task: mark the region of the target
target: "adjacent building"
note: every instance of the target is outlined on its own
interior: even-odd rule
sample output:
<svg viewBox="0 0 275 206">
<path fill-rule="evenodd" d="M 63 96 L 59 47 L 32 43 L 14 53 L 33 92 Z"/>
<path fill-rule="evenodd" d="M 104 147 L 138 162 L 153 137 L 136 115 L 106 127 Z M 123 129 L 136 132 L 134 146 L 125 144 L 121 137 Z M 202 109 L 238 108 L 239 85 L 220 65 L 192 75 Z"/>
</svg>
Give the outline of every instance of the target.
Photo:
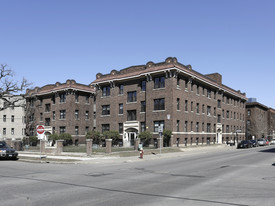
<svg viewBox="0 0 275 206">
<path fill-rule="evenodd" d="M 242 93 L 222 84 L 222 76 L 217 73 L 204 75 L 192 69 L 191 65 L 184 65 L 178 62 L 176 58 L 168 58 L 163 62 L 157 63 L 149 62 L 145 65 L 133 66 L 119 71 L 113 70 L 108 74 L 97 73 L 96 80 L 91 83 L 91 87 L 95 87 L 96 105 L 96 130 L 103 132 L 107 130 L 115 130 L 120 132 L 124 146 L 131 146 L 134 142 L 140 132 L 147 130 L 153 133 L 153 137 L 152 144 L 159 136 L 159 131 L 163 129 L 171 130 L 173 134 L 171 144 L 185 145 L 222 143 L 228 141 L 240 140 L 245 138 L 245 106 L 247 99 L 245 93 Z"/>
<path fill-rule="evenodd" d="M 22 140 L 25 136 L 25 101 L 24 97 L 19 95 L 5 95 L 4 99 L 7 99 L 8 101 L 13 103 L 12 106 L 5 106 L 5 101 L 2 99 L 0 99 L 0 108 L 4 108 L 0 110 L 0 140 L 9 140 L 7 139 L 16 140 Z"/>
<path fill-rule="evenodd" d="M 246 134 L 247 138 L 250 139 L 267 138 L 270 140 L 274 138 L 275 138 L 275 110 L 264 105 L 258 102 L 257 102 L 256 98 L 249 98 L 247 103 L 246 106 L 246 129 L 247 127 Z"/>
<path fill-rule="evenodd" d="M 95 98 L 94 89 L 90 86 L 77 83 L 73 80 L 67 80 L 66 83 L 57 83 L 44 86 L 40 88 L 38 87 L 32 90 L 27 90 L 26 95 L 26 110 L 27 116 L 26 131 L 28 136 L 36 136 L 36 125 L 44 125 L 45 129 L 45 135 L 47 136 L 51 134 L 58 133 L 56 134 L 69 133 L 72 135 L 74 143 L 85 143 L 85 134 L 89 131 L 95 129 L 95 124 L 94 114 L 96 110 L 94 102 Z"/>
</svg>

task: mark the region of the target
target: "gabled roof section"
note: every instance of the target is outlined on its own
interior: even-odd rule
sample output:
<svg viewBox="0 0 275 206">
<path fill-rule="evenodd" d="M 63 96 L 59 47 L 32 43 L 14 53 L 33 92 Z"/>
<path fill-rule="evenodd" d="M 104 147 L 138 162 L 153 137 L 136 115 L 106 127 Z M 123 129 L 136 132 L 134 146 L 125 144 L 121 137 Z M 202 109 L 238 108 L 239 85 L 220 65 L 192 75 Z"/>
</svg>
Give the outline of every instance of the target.
<svg viewBox="0 0 275 206">
<path fill-rule="evenodd" d="M 227 86 L 222 84 L 222 76 L 217 73 L 204 75 L 192 69 L 192 65 L 184 65 L 178 62 L 175 57 L 168 57 L 165 62 L 155 63 L 151 61 L 144 65 L 134 66 L 123 69 L 119 71 L 113 70 L 108 74 L 102 75 L 104 74 L 98 73 L 96 76 L 96 80 L 89 85 L 95 86 L 99 84 L 106 84 L 113 81 L 120 81 L 142 77 L 151 74 L 174 70 L 175 70 L 179 73 L 185 74 L 193 79 L 204 83 L 224 92 L 226 92 L 234 96 L 237 96 L 242 99 L 247 100 L 245 93 L 241 93 L 240 90 L 237 91 Z"/>
<path fill-rule="evenodd" d="M 66 83 L 63 83 L 57 82 L 54 84 L 49 84 L 42 87 L 37 87 L 32 90 L 29 90 L 29 88 L 26 92 L 26 96 L 30 96 L 37 95 L 37 96 L 49 94 L 61 91 L 65 91 L 70 89 L 73 90 L 90 93 L 95 93 L 95 91 L 94 87 L 90 85 L 86 85 L 77 83 L 76 82 L 75 80 L 67 80 Z"/>
</svg>

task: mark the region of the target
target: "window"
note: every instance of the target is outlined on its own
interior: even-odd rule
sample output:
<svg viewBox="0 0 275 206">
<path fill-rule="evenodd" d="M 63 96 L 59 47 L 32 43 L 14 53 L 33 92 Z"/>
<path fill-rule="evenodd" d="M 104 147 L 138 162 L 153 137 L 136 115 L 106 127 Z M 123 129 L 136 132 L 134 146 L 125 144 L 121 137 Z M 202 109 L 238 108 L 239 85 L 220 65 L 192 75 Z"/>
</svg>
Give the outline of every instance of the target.
<svg viewBox="0 0 275 206">
<path fill-rule="evenodd" d="M 54 110 L 52 114 L 53 114 L 53 120 L 55 120 L 56 116 L 56 114 Z"/>
<path fill-rule="evenodd" d="M 136 120 L 136 110 L 128 110 L 127 113 L 127 121 L 131 121 Z"/>
<path fill-rule="evenodd" d="M 60 103 L 65 103 L 66 101 L 66 95 L 67 94 L 63 93 L 61 94 L 60 95 Z"/>
<path fill-rule="evenodd" d="M 145 122 L 141 122 L 141 132 L 143 132 L 147 129 L 146 128 Z"/>
<path fill-rule="evenodd" d="M 119 133 L 122 134 L 123 132 L 123 123 L 119 123 Z"/>
<path fill-rule="evenodd" d="M 3 128 L 3 135 L 6 135 L 6 128 Z"/>
<path fill-rule="evenodd" d="M 165 110 L 165 99 L 163 98 L 159 99 L 154 99 L 154 110 Z"/>
<path fill-rule="evenodd" d="M 78 120 L 79 118 L 79 110 L 75 110 L 75 119 Z"/>
<path fill-rule="evenodd" d="M 106 86 L 102 88 L 102 95 L 103 97 L 110 96 L 110 86 Z"/>
<path fill-rule="evenodd" d="M 54 105 L 56 101 L 55 100 L 55 95 L 53 95 L 52 98 L 52 102 Z"/>
<path fill-rule="evenodd" d="M 50 104 L 45 104 L 45 112 L 50 112 Z"/>
<path fill-rule="evenodd" d="M 11 135 L 14 135 L 14 128 L 11 128 Z"/>
<path fill-rule="evenodd" d="M 14 115 L 12 115 L 11 118 L 11 122 L 14 122 Z"/>
<path fill-rule="evenodd" d="M 102 115 L 110 115 L 110 105 L 102 105 Z"/>
<path fill-rule="evenodd" d="M 177 98 L 177 110 L 180 110 L 180 100 L 181 99 Z"/>
<path fill-rule="evenodd" d="M 219 113 L 218 117 L 218 121 L 217 119 L 218 123 L 221 123 L 221 115 Z"/>
<path fill-rule="evenodd" d="M 66 119 L 66 110 L 60 110 L 60 119 Z"/>
<path fill-rule="evenodd" d="M 75 126 L 75 135 L 79 135 L 79 127 L 77 126 Z"/>
<path fill-rule="evenodd" d="M 60 130 L 60 134 L 66 133 L 66 127 L 64 126 L 62 126 L 58 129 Z"/>
<path fill-rule="evenodd" d="M 193 112 L 193 102 L 191 100 L 191 112 Z"/>
<path fill-rule="evenodd" d="M 247 120 L 247 126 L 250 126 L 251 123 L 250 120 Z"/>
<path fill-rule="evenodd" d="M 211 124 L 209 123 L 207 123 L 207 132 L 210 133 L 211 131 Z"/>
<path fill-rule="evenodd" d="M 127 102 L 136 102 L 137 100 L 136 91 L 132 91 L 134 92 L 128 92 L 128 95 Z"/>
<path fill-rule="evenodd" d="M 202 88 L 202 95 L 205 95 L 205 88 Z"/>
<path fill-rule="evenodd" d="M 214 98 L 216 101 L 216 92 L 214 92 Z"/>
<path fill-rule="evenodd" d="M 141 101 L 141 112 L 146 112 L 146 101 Z"/>
<path fill-rule="evenodd" d="M 56 130 L 55 131 L 55 127 L 53 127 L 53 134 L 55 134 Z"/>
<path fill-rule="evenodd" d="M 108 124 L 102 124 L 102 133 L 106 132 L 104 131 L 109 131 L 110 129 L 110 125 Z"/>
<path fill-rule="evenodd" d="M 188 123 L 189 122 L 185 121 L 184 128 L 184 132 L 187 132 L 188 130 Z"/>
<path fill-rule="evenodd" d="M 202 122 L 202 131 L 204 131 L 204 122 Z"/>
<path fill-rule="evenodd" d="M 30 101 L 30 106 L 33 107 L 34 107 L 34 100 L 32 98 Z"/>
<path fill-rule="evenodd" d="M 6 115 L 3 115 L 3 122 L 6 122 Z"/>
<path fill-rule="evenodd" d="M 211 98 L 211 90 L 209 89 L 207 89 L 207 97 L 210 98 Z"/>
<path fill-rule="evenodd" d="M 86 99 L 86 104 L 89 104 L 90 98 L 87 94 L 85 101 Z"/>
<path fill-rule="evenodd" d="M 180 79 L 181 78 L 177 77 L 177 87 L 181 86 L 180 85 Z"/>
<path fill-rule="evenodd" d="M 205 113 L 204 103 L 202 106 L 202 113 Z"/>
<path fill-rule="evenodd" d="M 197 85 L 197 95 L 199 95 L 199 85 Z"/>
<path fill-rule="evenodd" d="M 45 126 L 50 126 L 50 118 L 45 118 Z"/>
<path fill-rule="evenodd" d="M 123 114 L 123 104 L 121 104 L 123 103 L 119 104 L 119 114 Z"/>
<path fill-rule="evenodd" d="M 188 100 L 185 100 L 185 111 L 188 111 Z"/>
<path fill-rule="evenodd" d="M 89 131 L 89 126 L 86 126 L 85 129 L 85 130 L 86 135 Z"/>
<path fill-rule="evenodd" d="M 154 79 L 154 89 L 163 88 L 165 87 L 165 77 L 158 77 Z"/>
<path fill-rule="evenodd" d="M 163 127 L 161 128 L 165 129 L 165 124 L 164 120 L 160 120 L 162 121 L 154 121 L 154 132 L 158 132 L 159 131 L 159 127 Z"/>
<path fill-rule="evenodd" d="M 207 115 L 210 116 L 211 114 L 211 107 L 209 106 L 207 106 Z"/>
<path fill-rule="evenodd" d="M 188 88 L 188 80 L 185 80 L 185 89 L 187 92 Z"/>
<path fill-rule="evenodd" d="M 228 109 L 226 112 L 226 118 L 229 118 L 230 116 Z"/>
<path fill-rule="evenodd" d="M 218 100 L 217 103 L 217 107 L 220 108 L 221 108 L 221 100 Z"/>
<path fill-rule="evenodd" d="M 191 91 L 193 91 L 194 83 L 191 83 Z"/>
<path fill-rule="evenodd" d="M 229 125 L 226 125 L 226 133 L 229 133 Z"/>
<path fill-rule="evenodd" d="M 251 110 L 248 110 L 247 113 L 248 116 L 252 115 L 251 114 Z"/>
<path fill-rule="evenodd" d="M 43 113 L 40 113 L 40 121 L 43 121 Z"/>
<path fill-rule="evenodd" d="M 79 94 L 75 94 L 75 102 L 78 103 L 79 101 Z"/>
<path fill-rule="evenodd" d="M 119 85 L 119 94 L 122 95 L 124 91 L 124 85 Z"/>
<path fill-rule="evenodd" d="M 199 122 L 196 122 L 196 132 L 199 132 Z"/>
<path fill-rule="evenodd" d="M 85 120 L 89 120 L 89 111 L 86 111 L 85 114 Z"/>
<path fill-rule="evenodd" d="M 177 132 L 179 132 L 180 119 L 179 121 L 178 119 L 176 124 Z"/>
<path fill-rule="evenodd" d="M 190 128 L 192 132 L 193 130 L 193 121 L 191 121 Z"/>
<path fill-rule="evenodd" d="M 199 103 L 197 103 L 196 106 L 196 113 L 199 113 Z"/>
<path fill-rule="evenodd" d="M 146 91 L 146 81 L 144 79 L 141 83 L 141 91 Z"/>
</svg>

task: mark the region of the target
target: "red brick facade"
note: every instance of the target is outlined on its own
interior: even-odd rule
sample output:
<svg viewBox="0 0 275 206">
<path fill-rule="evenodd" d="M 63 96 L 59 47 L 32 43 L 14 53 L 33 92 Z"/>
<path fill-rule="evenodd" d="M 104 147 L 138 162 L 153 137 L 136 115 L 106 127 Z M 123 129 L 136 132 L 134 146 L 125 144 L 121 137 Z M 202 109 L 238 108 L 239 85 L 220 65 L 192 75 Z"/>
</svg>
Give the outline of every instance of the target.
<svg viewBox="0 0 275 206">
<path fill-rule="evenodd" d="M 45 134 L 62 133 L 70 133 L 73 138 L 73 142 L 77 141 L 80 143 L 85 143 L 85 135 L 88 130 L 94 130 L 94 89 L 89 86 L 76 83 L 74 80 L 67 80 L 65 84 L 57 83 L 53 85 L 47 85 L 43 87 L 32 90 L 28 90 L 26 94 L 27 106 L 27 135 L 32 136 L 36 136 L 36 130 L 35 132 L 36 125 L 45 125 Z"/>
<path fill-rule="evenodd" d="M 96 127 L 97 131 L 112 130 L 120 131 L 124 145 L 129 146 L 140 132 L 146 129 L 154 133 L 154 138 L 158 138 L 158 126 L 163 125 L 165 129 L 173 131 L 173 139 L 172 144 L 180 143 L 180 145 L 195 144 L 220 143 L 238 138 L 239 139 L 244 139 L 245 133 L 245 104 L 247 99 L 243 93 L 234 90 L 222 84 L 222 78 L 220 74 L 215 74 L 203 75 L 193 70 L 190 65 L 185 66 L 177 62 L 177 58 L 167 58 L 165 62 L 157 63 L 149 62 L 145 65 L 131 67 L 118 71 L 114 70 L 108 75 L 97 74 L 97 78 L 92 84 L 96 89 L 96 94 L 97 98 L 96 103 L 97 108 L 96 119 Z"/>
</svg>

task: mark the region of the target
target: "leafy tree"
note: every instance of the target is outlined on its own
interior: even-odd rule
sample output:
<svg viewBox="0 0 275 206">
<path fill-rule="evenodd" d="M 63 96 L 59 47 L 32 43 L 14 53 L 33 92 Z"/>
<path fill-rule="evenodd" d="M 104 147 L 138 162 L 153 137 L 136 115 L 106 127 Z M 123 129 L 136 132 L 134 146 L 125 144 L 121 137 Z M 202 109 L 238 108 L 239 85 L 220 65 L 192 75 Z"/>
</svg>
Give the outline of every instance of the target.
<svg viewBox="0 0 275 206">
<path fill-rule="evenodd" d="M 120 136 L 118 131 L 105 131 L 103 134 L 104 137 L 105 135 L 105 139 L 112 139 L 112 143 L 113 145 L 117 145 L 119 142 L 120 138 L 119 138 Z"/>
<path fill-rule="evenodd" d="M 143 146 L 149 146 L 150 140 L 151 142 L 152 134 L 149 130 L 146 130 L 140 133 L 139 134 L 138 136 L 143 144 Z"/>
<path fill-rule="evenodd" d="M 169 143 L 172 135 L 172 131 L 170 130 L 164 130 L 163 133 L 163 142 L 165 146 L 169 146 Z"/>
<path fill-rule="evenodd" d="M 0 67 L 0 98 L 3 102 L 4 103 L 0 105 L 0 111 L 5 109 L 9 107 L 20 107 L 25 105 L 25 101 L 22 101 L 22 98 L 11 98 L 12 95 L 17 94 L 20 92 L 22 92 L 26 89 L 31 85 L 24 77 L 21 82 L 16 82 L 12 80 L 12 78 L 15 74 L 13 70 L 7 67 L 9 66 L 5 64 L 1 64 Z"/>
<path fill-rule="evenodd" d="M 93 139 L 93 143 L 96 144 L 100 144 L 102 136 L 100 132 L 98 131 L 89 131 L 88 133 L 87 131 L 86 138 L 87 139 Z"/>
</svg>

